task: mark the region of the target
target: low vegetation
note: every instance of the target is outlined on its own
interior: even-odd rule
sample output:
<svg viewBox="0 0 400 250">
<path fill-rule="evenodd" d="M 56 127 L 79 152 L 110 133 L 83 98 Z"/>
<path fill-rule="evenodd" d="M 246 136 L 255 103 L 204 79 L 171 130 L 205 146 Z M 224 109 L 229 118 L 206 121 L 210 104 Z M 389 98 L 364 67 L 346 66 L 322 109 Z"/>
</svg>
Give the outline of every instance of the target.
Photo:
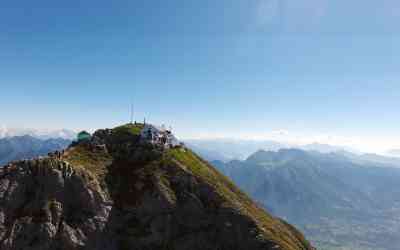
<svg viewBox="0 0 400 250">
<path fill-rule="evenodd" d="M 81 167 L 86 169 L 90 172 L 100 180 L 104 180 L 104 179 L 108 172 L 107 166 L 111 164 L 113 158 L 108 153 L 100 150 L 90 150 L 86 144 L 82 144 L 74 147 L 67 151 L 67 152 L 63 157 L 63 159 L 72 165 L 76 167 Z"/>
<path fill-rule="evenodd" d="M 141 131 L 144 127 L 144 124 L 140 123 L 135 123 L 137 124 L 128 124 L 117 127 L 113 129 L 113 132 L 117 135 L 135 135 L 135 136 L 139 135 Z"/>
</svg>

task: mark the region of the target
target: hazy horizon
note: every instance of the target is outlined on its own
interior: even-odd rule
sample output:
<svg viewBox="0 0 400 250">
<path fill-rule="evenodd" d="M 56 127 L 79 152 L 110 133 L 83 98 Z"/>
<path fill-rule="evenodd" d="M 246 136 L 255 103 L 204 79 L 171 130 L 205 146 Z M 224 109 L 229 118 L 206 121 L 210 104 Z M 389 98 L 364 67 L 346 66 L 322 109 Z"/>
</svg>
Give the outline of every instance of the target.
<svg viewBox="0 0 400 250">
<path fill-rule="evenodd" d="M 351 141 L 352 138 L 347 138 L 316 136 L 306 136 L 306 135 L 294 137 L 287 131 L 273 131 L 268 134 L 249 136 L 243 135 L 229 136 L 197 134 L 197 136 L 181 136 L 179 132 L 173 131 L 181 140 L 188 141 L 216 141 L 232 143 L 251 142 L 257 143 L 266 142 L 272 142 L 279 143 L 288 147 L 298 147 L 316 144 L 326 145 L 340 148 L 347 151 L 355 153 L 375 153 L 384 155 L 388 155 L 388 151 L 398 149 L 394 143 L 392 148 L 390 143 L 386 144 L 385 148 L 370 148 L 367 146 L 362 146 L 356 142 L 363 143 L 363 142 L 360 138 L 359 141 Z M 87 129 L 83 128 L 79 129 L 71 129 L 65 128 L 51 129 L 19 127 L 8 127 L 4 125 L 0 126 L 0 138 L 10 136 L 31 135 L 49 137 L 54 138 L 58 136 L 62 138 L 74 138 L 73 133 L 77 133 L 82 130 L 86 130 L 93 133 L 98 129 L 109 128 L 123 124 L 123 123 L 111 126 L 99 128 L 91 128 Z"/>
</svg>

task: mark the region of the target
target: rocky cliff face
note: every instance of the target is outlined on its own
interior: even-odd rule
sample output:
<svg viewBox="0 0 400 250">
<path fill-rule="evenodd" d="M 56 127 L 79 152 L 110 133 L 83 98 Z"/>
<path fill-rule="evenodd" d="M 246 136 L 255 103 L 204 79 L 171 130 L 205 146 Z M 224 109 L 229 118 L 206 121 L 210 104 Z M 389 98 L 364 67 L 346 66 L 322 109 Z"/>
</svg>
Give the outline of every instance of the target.
<svg viewBox="0 0 400 250">
<path fill-rule="evenodd" d="M 55 154 L 51 157 L 9 164 L 0 172 L 0 250 L 20 249 L 39 250 L 55 249 L 59 250 L 80 249 L 106 250 L 143 249 L 211 249 L 280 249 L 284 250 L 299 249 L 313 249 L 298 231 L 286 223 L 267 214 L 211 166 L 185 148 L 163 149 L 154 145 L 140 143 L 135 129 L 129 125 L 111 130 L 101 130 L 95 133 L 91 141 L 72 146 L 61 155 Z"/>
</svg>

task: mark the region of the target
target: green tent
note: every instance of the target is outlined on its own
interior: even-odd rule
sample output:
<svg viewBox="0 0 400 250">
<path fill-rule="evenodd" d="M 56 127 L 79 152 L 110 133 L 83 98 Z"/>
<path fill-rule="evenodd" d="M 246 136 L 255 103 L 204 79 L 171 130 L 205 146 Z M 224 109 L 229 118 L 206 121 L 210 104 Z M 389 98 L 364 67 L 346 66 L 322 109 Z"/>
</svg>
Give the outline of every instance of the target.
<svg viewBox="0 0 400 250">
<path fill-rule="evenodd" d="M 91 138 L 91 134 L 86 131 L 81 131 L 83 132 L 78 133 L 77 138 L 78 141 L 89 140 Z"/>
</svg>

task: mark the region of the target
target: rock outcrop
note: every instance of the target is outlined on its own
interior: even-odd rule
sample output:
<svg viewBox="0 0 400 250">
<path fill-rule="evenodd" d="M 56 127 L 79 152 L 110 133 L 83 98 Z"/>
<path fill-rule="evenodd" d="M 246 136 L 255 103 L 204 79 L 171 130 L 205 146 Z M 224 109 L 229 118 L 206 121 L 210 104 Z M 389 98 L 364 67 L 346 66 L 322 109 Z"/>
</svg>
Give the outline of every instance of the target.
<svg viewBox="0 0 400 250">
<path fill-rule="evenodd" d="M 63 154 L 35 160 L 17 162 L 7 165 L 0 173 L 0 250 L 76 250 L 81 249 L 100 250 L 157 249 L 173 250 L 204 250 L 259 249 L 306 250 L 313 249 L 310 245 L 296 229 L 284 222 L 267 214 L 214 168 L 184 147 L 165 149 L 153 145 L 141 143 L 132 126 L 126 126 L 111 130 L 101 130 L 95 133 L 91 141 L 71 146 Z"/>
</svg>

